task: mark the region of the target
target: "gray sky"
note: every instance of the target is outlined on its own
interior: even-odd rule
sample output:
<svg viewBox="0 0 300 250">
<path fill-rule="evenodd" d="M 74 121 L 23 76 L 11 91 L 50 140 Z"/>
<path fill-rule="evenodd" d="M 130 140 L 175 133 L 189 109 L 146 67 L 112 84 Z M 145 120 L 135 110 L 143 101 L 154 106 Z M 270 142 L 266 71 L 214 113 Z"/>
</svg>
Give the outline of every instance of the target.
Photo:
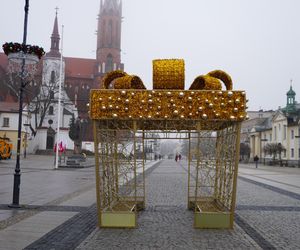
<svg viewBox="0 0 300 250">
<path fill-rule="evenodd" d="M 293 89 L 297 92 L 296 99 L 300 103 L 300 0 L 294 0 L 150 0 L 123 0 L 122 47 L 121 61 L 125 64 L 125 71 L 140 76 L 148 88 L 152 88 L 152 60 L 159 58 L 184 58 L 186 66 L 185 68 L 186 76 L 185 88 L 188 89 L 194 78 L 201 74 L 205 74 L 214 69 L 223 69 L 232 76 L 235 90 L 245 90 L 247 94 L 249 110 L 264 109 L 275 109 L 286 104 L 286 94 L 290 85 L 290 79 L 293 79 Z M 50 47 L 50 38 L 52 31 L 55 13 L 55 7 L 59 6 L 59 29 L 64 23 L 64 56 L 73 57 L 95 58 L 97 19 L 100 4 L 100 0 L 30 0 L 28 31 L 28 38 L 27 43 L 42 46 L 47 52 Z M 24 7 L 25 0 L 1 0 L 2 12 L 0 18 L 0 43 L 13 41 L 22 43 L 23 31 Z"/>
</svg>

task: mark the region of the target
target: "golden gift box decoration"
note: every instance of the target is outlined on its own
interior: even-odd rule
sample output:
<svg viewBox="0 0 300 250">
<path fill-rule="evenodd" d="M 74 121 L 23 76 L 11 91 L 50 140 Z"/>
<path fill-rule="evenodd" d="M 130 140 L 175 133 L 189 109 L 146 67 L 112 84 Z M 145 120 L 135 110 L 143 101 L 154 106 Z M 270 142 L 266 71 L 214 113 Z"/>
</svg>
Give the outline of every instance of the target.
<svg viewBox="0 0 300 250">
<path fill-rule="evenodd" d="M 105 89 L 91 90 L 90 97 L 90 115 L 91 119 L 98 119 L 107 120 L 111 119 L 130 120 L 143 119 L 147 120 L 178 119 L 205 120 L 234 121 L 241 121 L 246 119 L 246 97 L 244 91 L 233 91 L 232 79 L 226 72 L 219 70 L 212 71 L 207 74 L 196 77 L 189 90 L 184 90 L 184 60 L 180 59 L 166 59 L 164 60 L 153 60 L 153 90 L 146 90 L 142 81 L 138 76 L 130 75 L 122 71 L 113 71 L 109 73 L 103 78 L 102 83 Z M 222 82 L 223 82 L 227 90 L 222 90 Z"/>
</svg>

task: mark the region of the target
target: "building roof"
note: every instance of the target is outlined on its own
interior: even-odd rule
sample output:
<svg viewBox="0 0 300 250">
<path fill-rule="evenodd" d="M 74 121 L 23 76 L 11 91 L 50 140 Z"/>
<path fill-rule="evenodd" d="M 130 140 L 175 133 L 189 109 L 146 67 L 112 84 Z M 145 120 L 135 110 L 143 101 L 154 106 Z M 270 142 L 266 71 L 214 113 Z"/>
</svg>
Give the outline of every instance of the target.
<svg viewBox="0 0 300 250">
<path fill-rule="evenodd" d="M 20 112 L 19 111 L 19 103 L 17 102 L 0 102 L 0 112 L 16 113 Z"/>
<path fill-rule="evenodd" d="M 103 6 L 102 11 L 106 11 L 108 12 L 110 10 L 114 11 L 116 11 L 114 12 L 119 11 L 119 6 L 121 5 L 121 1 L 119 0 L 104 0 L 104 2 L 102 6 L 102 8 Z"/>
<path fill-rule="evenodd" d="M 69 57 L 64 57 L 65 63 L 65 71 L 66 77 L 86 78 L 93 79 L 94 72 L 94 68 L 96 63 L 96 59 L 77 58 Z"/>
<path fill-rule="evenodd" d="M 8 60 L 7 55 L 3 54 L 5 53 L 0 52 L 0 67 L 2 67 L 5 71 L 6 69 L 6 68 L 8 64 Z"/>
<path fill-rule="evenodd" d="M 293 91 L 292 86 L 290 86 L 290 89 L 287 93 L 288 96 L 295 96 L 296 94 L 294 90 Z"/>
</svg>

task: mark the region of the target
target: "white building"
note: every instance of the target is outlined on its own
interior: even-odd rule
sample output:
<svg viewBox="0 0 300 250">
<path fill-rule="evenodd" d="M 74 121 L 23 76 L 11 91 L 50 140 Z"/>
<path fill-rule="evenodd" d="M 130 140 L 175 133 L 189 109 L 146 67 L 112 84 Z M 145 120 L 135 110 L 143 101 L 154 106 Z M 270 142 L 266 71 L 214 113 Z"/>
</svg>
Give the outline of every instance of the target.
<svg viewBox="0 0 300 250">
<path fill-rule="evenodd" d="M 46 54 L 43 60 L 42 79 L 42 84 L 38 96 L 31 101 L 30 106 L 30 110 L 34 111 L 31 115 L 30 123 L 32 127 L 37 127 L 36 135 L 29 136 L 28 152 L 34 153 L 38 150 L 53 150 L 56 142 L 60 143 L 62 140 L 67 149 L 74 149 L 74 142 L 69 137 L 69 125 L 72 117 L 76 118 L 78 117 L 78 113 L 77 109 L 73 103 L 69 98 L 64 88 L 65 74 L 65 63 L 63 59 L 61 61 L 61 55 L 59 51 L 59 45 L 60 37 L 58 32 L 58 28 L 57 15 L 55 19 L 53 31 L 51 38 L 51 47 L 50 52 Z M 61 84 L 61 94 L 60 117 L 60 124 L 58 124 L 58 113 L 59 84 Z M 59 139 L 57 135 L 58 125 L 60 129 L 59 134 Z M 62 71 L 61 68 L 61 62 L 62 64 Z"/>
</svg>

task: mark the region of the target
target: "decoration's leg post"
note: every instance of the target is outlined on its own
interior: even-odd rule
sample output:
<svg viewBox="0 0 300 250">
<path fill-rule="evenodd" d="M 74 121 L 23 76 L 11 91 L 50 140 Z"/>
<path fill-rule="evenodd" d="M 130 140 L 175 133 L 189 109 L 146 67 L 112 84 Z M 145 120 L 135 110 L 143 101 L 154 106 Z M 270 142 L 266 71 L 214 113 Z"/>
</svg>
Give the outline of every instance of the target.
<svg viewBox="0 0 300 250">
<path fill-rule="evenodd" d="M 93 125 L 94 141 L 95 162 L 95 170 L 96 188 L 96 193 L 97 205 L 98 223 L 98 227 L 102 226 L 101 225 L 101 210 L 100 191 L 100 182 L 99 173 L 100 175 L 99 166 L 99 146 L 98 129 L 97 122 L 95 121 L 93 121 Z"/>
<path fill-rule="evenodd" d="M 240 146 L 240 139 L 241 123 L 239 123 L 235 125 L 236 132 L 235 130 L 235 134 L 236 133 L 235 158 L 234 173 L 232 195 L 231 207 L 230 222 L 230 228 L 233 229 L 234 217 L 235 208 L 236 204 L 236 199 L 237 185 L 238 167 L 239 162 Z"/>
</svg>

